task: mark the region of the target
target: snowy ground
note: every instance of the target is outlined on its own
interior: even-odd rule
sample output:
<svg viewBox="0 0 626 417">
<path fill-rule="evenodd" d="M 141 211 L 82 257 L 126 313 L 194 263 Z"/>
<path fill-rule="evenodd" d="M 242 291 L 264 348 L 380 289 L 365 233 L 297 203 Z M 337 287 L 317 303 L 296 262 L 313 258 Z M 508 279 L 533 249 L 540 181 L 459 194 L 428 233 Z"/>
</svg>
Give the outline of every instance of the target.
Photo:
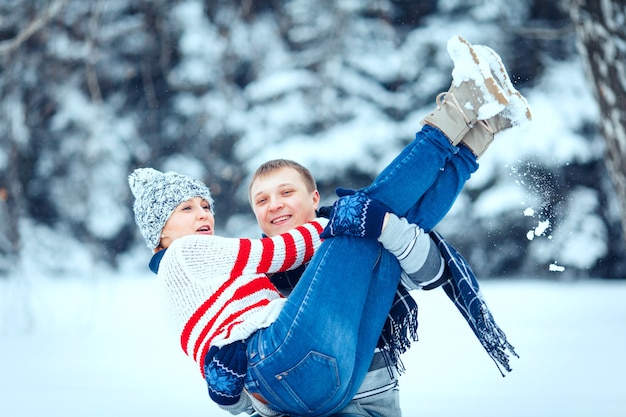
<svg viewBox="0 0 626 417">
<path fill-rule="evenodd" d="M 514 371 L 503 379 L 441 290 L 416 294 L 420 305 L 420 340 L 404 358 L 407 371 L 401 381 L 401 399 L 405 417 L 423 416 L 540 417 L 622 417 L 626 415 L 626 360 L 622 357 L 626 340 L 626 282 L 582 281 L 571 282 L 505 281 L 483 281 L 483 290 L 495 316 L 522 357 L 512 362 Z M 149 275 L 133 279 L 97 280 L 91 284 L 43 281 L 29 284 L 30 290 L 14 283 L 0 282 L 0 416 L 5 417 L 22 417 L 59 415 L 64 417 L 159 416 L 211 417 L 228 416 L 208 401 L 203 382 L 192 363 L 178 349 L 163 327 L 160 313 L 156 305 Z"/>
</svg>

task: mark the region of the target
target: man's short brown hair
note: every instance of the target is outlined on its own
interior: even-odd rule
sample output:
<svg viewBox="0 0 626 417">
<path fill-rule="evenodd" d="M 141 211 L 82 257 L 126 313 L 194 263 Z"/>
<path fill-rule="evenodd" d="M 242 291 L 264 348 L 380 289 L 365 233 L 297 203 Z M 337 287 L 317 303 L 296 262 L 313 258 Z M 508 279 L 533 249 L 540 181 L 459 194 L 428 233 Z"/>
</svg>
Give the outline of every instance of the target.
<svg viewBox="0 0 626 417">
<path fill-rule="evenodd" d="M 311 173 L 307 168 L 295 161 L 286 159 L 275 159 L 266 162 L 259 166 L 255 172 L 250 182 L 248 193 L 250 199 L 251 187 L 257 178 L 262 178 L 275 170 L 287 167 L 294 169 L 300 174 L 306 186 L 308 191 L 312 192 L 317 189 L 316 183 Z"/>
</svg>

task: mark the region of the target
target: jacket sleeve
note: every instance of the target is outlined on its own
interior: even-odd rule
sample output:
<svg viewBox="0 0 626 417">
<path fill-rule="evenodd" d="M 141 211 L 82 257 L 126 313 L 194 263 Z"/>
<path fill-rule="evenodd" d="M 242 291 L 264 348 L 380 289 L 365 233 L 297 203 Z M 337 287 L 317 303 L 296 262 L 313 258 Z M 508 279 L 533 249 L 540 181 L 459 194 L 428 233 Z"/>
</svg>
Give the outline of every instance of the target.
<svg viewBox="0 0 626 417">
<path fill-rule="evenodd" d="M 390 212 L 387 224 L 378 239 L 383 245 L 388 250 L 397 258 L 403 270 L 402 279 L 403 284 L 410 290 L 424 288 L 437 281 L 441 278 L 444 270 L 444 262 L 439 250 L 428 234 L 416 225 L 410 223 L 404 218 L 400 218 Z"/>
<path fill-rule="evenodd" d="M 292 270 L 270 274 L 268 276 L 271 282 L 279 291 L 283 296 L 288 297 L 294 289 L 299 281 L 306 268 L 307 264 L 303 264 L 297 268 Z"/>
</svg>

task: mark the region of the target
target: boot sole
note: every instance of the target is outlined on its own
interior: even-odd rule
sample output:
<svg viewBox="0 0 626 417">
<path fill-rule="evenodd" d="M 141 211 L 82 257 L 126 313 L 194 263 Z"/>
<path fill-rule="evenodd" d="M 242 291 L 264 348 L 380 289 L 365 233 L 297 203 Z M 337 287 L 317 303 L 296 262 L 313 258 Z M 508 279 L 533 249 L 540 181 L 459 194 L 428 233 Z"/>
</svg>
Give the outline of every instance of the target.
<svg viewBox="0 0 626 417">
<path fill-rule="evenodd" d="M 501 58 L 492 48 L 484 45 L 474 45 L 474 51 L 483 56 L 488 62 L 492 73 L 503 87 L 507 90 L 507 94 L 511 97 L 520 100 L 521 104 L 524 108 L 525 117 L 527 121 L 532 120 L 532 115 L 527 101 L 519 91 L 514 87 Z"/>
<path fill-rule="evenodd" d="M 454 61 L 454 56 L 457 56 L 451 51 L 453 49 L 461 53 L 457 58 L 465 59 L 469 58 L 479 70 L 482 79 L 474 81 L 484 84 L 488 93 L 495 101 L 504 106 L 508 105 L 509 103 L 506 92 L 501 89 L 498 83 L 493 77 L 492 71 L 488 59 L 487 61 L 475 50 L 473 45 L 460 36 L 452 37 L 448 42 L 448 50 Z M 462 46 L 462 48 L 454 48 L 455 40 L 458 45 Z"/>
</svg>

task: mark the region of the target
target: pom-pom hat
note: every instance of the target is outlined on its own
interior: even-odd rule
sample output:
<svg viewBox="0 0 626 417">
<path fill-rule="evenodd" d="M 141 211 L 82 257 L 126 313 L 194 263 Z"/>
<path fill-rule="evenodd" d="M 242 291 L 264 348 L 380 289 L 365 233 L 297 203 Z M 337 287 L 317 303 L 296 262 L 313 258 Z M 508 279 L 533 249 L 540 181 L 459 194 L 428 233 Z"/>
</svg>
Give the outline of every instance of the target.
<svg viewBox="0 0 626 417">
<path fill-rule="evenodd" d="M 154 249 L 159 245 L 161 232 L 171 214 L 178 205 L 195 197 L 200 197 L 208 202 L 213 213 L 213 201 L 209 188 L 203 183 L 184 175 L 173 172 L 164 173 L 152 168 L 137 168 L 129 177 L 130 188 L 135 198 L 133 208 L 136 222 L 149 248 Z"/>
</svg>

